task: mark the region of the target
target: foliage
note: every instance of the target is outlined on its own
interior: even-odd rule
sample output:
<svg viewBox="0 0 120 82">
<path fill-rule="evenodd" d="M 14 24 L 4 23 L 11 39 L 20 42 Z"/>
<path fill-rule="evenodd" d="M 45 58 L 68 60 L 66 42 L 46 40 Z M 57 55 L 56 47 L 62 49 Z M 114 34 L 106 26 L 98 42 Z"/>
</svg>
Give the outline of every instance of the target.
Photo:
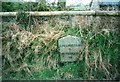
<svg viewBox="0 0 120 82">
<path fill-rule="evenodd" d="M 19 11 L 48 11 L 49 9 L 49 7 L 45 4 L 44 0 L 42 0 L 42 1 L 38 3 L 36 2 L 27 2 L 29 3 L 21 2 L 13 2 L 15 3 L 11 2 L 2 2 L 2 11 L 6 12 Z"/>
</svg>

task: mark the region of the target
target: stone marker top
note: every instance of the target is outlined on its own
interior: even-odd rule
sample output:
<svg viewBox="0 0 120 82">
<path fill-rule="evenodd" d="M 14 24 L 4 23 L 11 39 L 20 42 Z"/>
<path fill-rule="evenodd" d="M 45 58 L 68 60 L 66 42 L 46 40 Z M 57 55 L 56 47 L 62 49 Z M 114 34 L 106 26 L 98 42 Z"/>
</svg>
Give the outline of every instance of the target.
<svg viewBox="0 0 120 82">
<path fill-rule="evenodd" d="M 81 44 L 81 39 L 75 36 L 67 35 L 67 36 L 60 39 L 59 40 L 59 45 L 60 47 L 64 45 L 75 45 L 73 46 L 77 45 L 76 46 Z"/>
</svg>

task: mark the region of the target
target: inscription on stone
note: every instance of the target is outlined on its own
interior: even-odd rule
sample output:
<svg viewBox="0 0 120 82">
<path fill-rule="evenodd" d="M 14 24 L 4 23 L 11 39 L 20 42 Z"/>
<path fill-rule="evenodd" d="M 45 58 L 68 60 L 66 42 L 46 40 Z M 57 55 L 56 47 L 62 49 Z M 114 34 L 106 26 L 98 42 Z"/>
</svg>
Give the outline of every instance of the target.
<svg viewBox="0 0 120 82">
<path fill-rule="evenodd" d="M 80 52 L 81 42 L 80 38 L 79 38 L 75 36 L 67 35 L 69 36 L 64 37 L 60 39 L 59 39 L 58 43 L 60 50 L 60 58 L 61 62 L 71 62 L 76 61 L 78 57 Z"/>
</svg>

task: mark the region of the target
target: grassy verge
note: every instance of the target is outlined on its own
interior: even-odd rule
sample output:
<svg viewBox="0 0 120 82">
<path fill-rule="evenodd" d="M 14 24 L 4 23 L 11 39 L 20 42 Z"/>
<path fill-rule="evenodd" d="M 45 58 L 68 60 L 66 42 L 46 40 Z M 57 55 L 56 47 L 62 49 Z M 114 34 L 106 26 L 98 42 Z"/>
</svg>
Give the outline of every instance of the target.
<svg viewBox="0 0 120 82">
<path fill-rule="evenodd" d="M 31 80 L 29 79 L 40 80 L 46 80 L 50 79 L 54 80 L 59 79 L 59 80 L 63 79 L 82 80 L 95 80 L 95 79 L 99 80 L 108 79 L 112 80 L 116 78 L 119 75 L 120 71 L 119 72 L 120 54 L 119 50 L 120 42 L 120 38 L 117 32 L 112 29 L 103 29 L 106 27 L 104 26 L 100 29 L 93 25 L 88 26 L 88 25 L 84 26 L 84 28 L 78 25 L 71 27 L 65 25 L 63 26 L 60 24 L 55 24 L 53 27 L 53 21 L 51 22 L 45 22 L 44 24 L 40 24 L 36 21 L 34 21 L 34 24 L 30 26 L 31 27 L 29 28 L 33 30 L 28 30 L 22 29 L 23 28 L 19 25 L 15 23 L 3 23 L 2 36 L 3 53 L 2 57 L 3 57 L 2 61 L 3 65 L 3 79 L 24 79 Z M 82 46 L 79 59 L 76 63 L 67 63 L 63 66 L 59 65 L 59 49 L 57 43 L 59 39 L 60 38 L 64 36 L 69 35 L 68 34 L 80 37 L 82 41 Z"/>
</svg>

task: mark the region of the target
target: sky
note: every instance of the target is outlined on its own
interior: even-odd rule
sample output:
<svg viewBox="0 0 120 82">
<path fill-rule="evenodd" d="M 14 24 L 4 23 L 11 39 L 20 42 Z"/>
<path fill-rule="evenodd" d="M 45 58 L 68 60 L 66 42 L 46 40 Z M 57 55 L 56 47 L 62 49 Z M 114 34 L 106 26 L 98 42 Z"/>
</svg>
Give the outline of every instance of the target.
<svg viewBox="0 0 120 82">
<path fill-rule="evenodd" d="M 99 1 L 106 2 L 119 2 L 120 0 L 101 0 Z"/>
<path fill-rule="evenodd" d="M 49 3 L 53 3 L 53 2 L 57 3 L 59 1 L 57 0 L 45 0 Z"/>
<path fill-rule="evenodd" d="M 85 5 L 89 4 L 91 1 L 92 0 L 66 0 L 66 6 L 69 6 L 73 4 L 77 4 L 76 5 L 81 3 Z"/>
<path fill-rule="evenodd" d="M 85 5 L 90 3 L 91 0 L 66 0 L 66 6 L 68 6 L 76 4 L 76 5 L 81 3 Z M 57 4 L 58 0 L 45 0 L 49 3 L 56 2 Z"/>
</svg>

